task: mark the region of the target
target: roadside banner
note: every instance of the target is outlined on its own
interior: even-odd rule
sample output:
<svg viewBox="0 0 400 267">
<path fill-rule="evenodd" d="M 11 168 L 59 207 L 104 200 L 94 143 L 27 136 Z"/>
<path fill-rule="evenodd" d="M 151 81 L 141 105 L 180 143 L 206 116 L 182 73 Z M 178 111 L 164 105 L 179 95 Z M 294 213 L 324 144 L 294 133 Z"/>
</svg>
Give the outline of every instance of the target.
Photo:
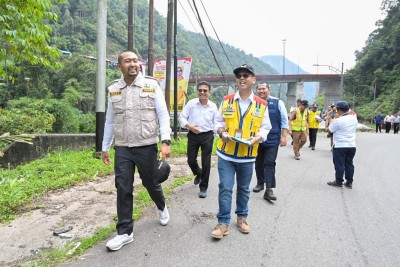
<svg viewBox="0 0 400 267">
<path fill-rule="evenodd" d="M 178 86 L 178 102 L 177 106 L 178 112 L 181 112 L 185 103 L 186 97 L 185 97 L 187 90 L 190 73 L 191 66 L 192 62 L 192 58 L 178 58 L 177 70 Z M 163 91 L 165 92 L 166 60 L 167 59 L 156 59 L 154 63 L 154 67 L 153 74 L 154 78 L 158 80 Z M 173 72 L 171 72 L 170 101 L 170 111 L 174 110 L 174 96 L 173 92 L 174 88 L 173 83 L 174 85 L 174 77 Z M 173 69 L 173 64 L 170 68 Z"/>
</svg>

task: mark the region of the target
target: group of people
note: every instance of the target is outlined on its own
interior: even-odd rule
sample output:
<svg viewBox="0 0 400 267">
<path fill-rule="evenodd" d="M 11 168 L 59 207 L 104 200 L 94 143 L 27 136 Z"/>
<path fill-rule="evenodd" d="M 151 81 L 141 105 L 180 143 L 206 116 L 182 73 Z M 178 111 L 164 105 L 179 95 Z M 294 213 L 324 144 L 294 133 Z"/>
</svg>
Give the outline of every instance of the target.
<svg viewBox="0 0 400 267">
<path fill-rule="evenodd" d="M 271 188 L 275 188 L 275 169 L 278 147 L 287 145 L 287 135 L 292 134 L 299 142 L 297 147 L 302 147 L 303 133 L 295 133 L 304 130 L 305 111 L 301 108 L 292 112 L 290 118 L 293 124 L 289 125 L 287 111 L 282 101 L 269 95 L 270 89 L 267 82 L 258 82 L 255 96 L 252 88 L 257 83 L 254 68 L 245 64 L 235 69 L 237 93 L 225 96 L 219 110 L 209 98 L 212 88 L 208 82 L 198 82 L 197 89 L 198 97 L 189 101 L 181 113 L 179 118 L 181 125 L 189 130 L 187 135 L 188 145 L 187 157 L 189 166 L 195 176 L 194 183 L 200 187 L 199 198 L 206 198 L 211 165 L 211 153 L 215 133 L 219 136 L 217 144 L 219 182 L 217 224 L 211 232 L 213 238 L 220 239 L 229 234 L 233 189 L 236 180 L 236 220 L 239 231 L 245 234 L 250 233 L 250 227 L 247 219 L 249 211 L 248 204 L 250 196 L 250 183 L 255 169 L 258 183 L 252 190 L 257 193 L 266 188 L 264 198 L 270 201 L 277 200 Z M 156 209 L 161 225 L 167 225 L 170 217 L 161 185 L 155 178 L 158 153 L 163 159 L 171 155 L 169 115 L 162 91 L 156 80 L 141 73 L 138 56 L 130 51 L 123 51 L 118 58 L 118 67 L 124 76 L 108 87 L 108 101 L 102 149 L 102 159 L 105 164 L 110 164 L 109 150 L 114 140 L 115 158 L 115 184 L 117 191 L 117 235 L 106 243 L 107 249 L 114 251 L 133 241 L 133 185 L 135 169 L 137 169 L 143 185 L 156 205 Z M 355 143 L 353 151 L 348 149 L 349 144 L 339 143 L 340 131 L 350 133 L 351 129 L 343 118 L 346 114 L 346 104 L 339 107 L 344 113 L 328 127 L 337 136 L 338 146 L 335 145 L 334 161 L 336 173 L 335 187 L 341 185 L 344 174 L 348 184 L 352 183 L 353 168 L 351 155 L 355 154 Z M 198 150 L 201 149 L 201 168 L 197 162 Z M 157 145 L 161 138 L 160 153 Z M 302 101 L 303 107 L 308 104 Z"/>
<path fill-rule="evenodd" d="M 382 130 L 382 125 L 386 126 L 385 127 L 385 131 L 386 133 L 390 133 L 390 131 L 393 125 L 393 130 L 394 134 L 398 134 L 399 130 L 400 120 L 400 113 L 399 111 L 396 115 L 391 112 L 387 115 L 384 118 L 381 112 L 379 112 L 374 118 L 374 122 L 376 126 L 376 133 L 378 133 L 378 129 L 381 134 Z"/>
</svg>

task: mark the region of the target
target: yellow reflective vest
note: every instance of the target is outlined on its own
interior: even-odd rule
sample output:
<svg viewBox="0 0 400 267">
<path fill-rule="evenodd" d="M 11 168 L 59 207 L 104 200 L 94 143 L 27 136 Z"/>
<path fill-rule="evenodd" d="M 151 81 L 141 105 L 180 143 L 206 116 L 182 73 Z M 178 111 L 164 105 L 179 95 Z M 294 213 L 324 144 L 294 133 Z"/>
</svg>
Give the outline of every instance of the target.
<svg viewBox="0 0 400 267">
<path fill-rule="evenodd" d="M 295 120 L 291 120 L 292 130 L 293 131 L 306 131 L 307 127 L 306 128 L 307 122 L 307 110 L 304 110 L 303 115 L 301 113 L 299 108 L 296 108 L 296 116 Z"/>
<path fill-rule="evenodd" d="M 258 132 L 262 123 L 266 109 L 266 101 L 256 96 L 245 112 L 243 116 L 241 116 L 241 111 L 239 105 L 238 100 L 234 100 L 234 94 L 223 97 L 224 99 L 222 106 L 222 115 L 226 124 L 226 130 L 230 136 L 235 136 L 236 130 L 239 129 L 242 131 L 242 138 L 245 139 L 255 136 Z M 239 159 L 251 159 L 257 156 L 258 143 L 251 146 L 249 146 L 232 141 L 224 143 L 220 137 L 217 144 L 217 148 L 218 152 L 227 156 Z"/>
<path fill-rule="evenodd" d="M 317 115 L 319 118 L 320 116 L 321 111 L 309 111 L 308 114 L 308 122 L 309 128 L 311 128 L 315 129 L 319 128 L 320 124 L 320 122 L 316 120 Z"/>
</svg>

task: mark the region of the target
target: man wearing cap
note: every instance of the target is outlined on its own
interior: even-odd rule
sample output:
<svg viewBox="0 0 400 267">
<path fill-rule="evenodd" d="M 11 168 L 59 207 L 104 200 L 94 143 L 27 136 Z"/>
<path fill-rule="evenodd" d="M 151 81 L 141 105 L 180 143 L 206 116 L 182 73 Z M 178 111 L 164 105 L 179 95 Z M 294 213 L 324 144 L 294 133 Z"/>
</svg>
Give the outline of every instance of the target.
<svg viewBox="0 0 400 267">
<path fill-rule="evenodd" d="M 208 99 L 211 93 L 211 85 L 205 81 L 200 81 L 197 86 L 197 90 L 198 98 L 191 99 L 185 106 L 179 116 L 180 125 L 188 129 L 189 131 L 187 135 L 188 144 L 187 145 L 187 162 L 193 174 L 195 175 L 194 184 L 199 186 L 200 190 L 199 195 L 200 198 L 206 198 L 211 166 L 211 158 L 214 136 L 214 122 L 216 114 L 218 111 L 216 104 Z M 200 168 L 197 159 L 199 149 L 201 149 L 201 162 L 202 168 Z"/>
<path fill-rule="evenodd" d="M 349 113 L 349 104 L 345 101 L 338 101 L 336 104 L 337 111 L 339 115 L 337 119 L 328 118 L 329 122 L 329 131 L 333 133 L 333 161 L 335 169 L 335 180 L 327 183 L 329 186 L 342 187 L 344 181 L 343 176 L 346 179 L 345 186 L 351 189 L 353 181 L 354 171 L 353 159 L 356 152 L 356 131 L 358 123 L 356 116 L 351 116 Z"/>
<path fill-rule="evenodd" d="M 259 192 L 264 189 L 264 185 L 266 185 L 266 190 L 264 194 L 264 199 L 275 201 L 276 197 L 271 189 L 276 187 L 275 171 L 276 161 L 279 146 L 286 146 L 287 142 L 288 120 L 288 115 L 283 101 L 275 97 L 270 96 L 270 88 L 268 82 L 259 82 L 257 86 L 257 96 L 267 101 L 268 112 L 272 127 L 267 137 L 266 141 L 259 145 L 258 152 L 255 163 L 255 167 L 257 179 L 257 185 L 253 188 L 253 192 Z"/>
<path fill-rule="evenodd" d="M 218 223 L 210 235 L 218 240 L 230 233 L 228 229 L 231 217 L 232 195 L 236 176 L 236 204 L 237 224 L 240 232 L 247 234 L 251 231 L 247 221 L 248 211 L 248 204 L 250 193 L 250 184 L 253 172 L 254 164 L 257 155 L 258 143 L 266 141 L 271 125 L 265 100 L 258 97 L 253 94 L 252 86 L 256 83 L 255 73 L 252 67 L 246 64 L 237 68 L 233 71 L 236 77 L 236 83 L 238 90 L 235 94 L 225 96 L 216 117 L 215 131 L 220 137 L 217 145 L 219 181 L 219 191 L 218 198 L 219 210 L 217 214 Z M 232 137 L 238 140 L 244 140 L 244 144 L 237 141 L 233 141 Z"/>
<path fill-rule="evenodd" d="M 308 119 L 309 135 L 309 139 L 310 143 L 309 148 L 312 148 L 310 149 L 315 150 L 315 146 L 317 137 L 318 130 L 320 126 L 320 123 L 322 120 L 320 116 L 321 114 L 322 113 L 316 109 L 318 108 L 317 104 L 313 104 L 311 109 L 308 114 Z"/>
<path fill-rule="evenodd" d="M 308 129 L 308 125 L 307 120 L 308 114 L 307 110 L 308 104 L 308 100 L 301 100 L 299 107 L 291 112 L 290 119 L 289 128 L 289 132 L 293 137 L 293 143 L 294 159 L 300 160 L 300 150 L 304 145 L 307 141 Z"/>
</svg>

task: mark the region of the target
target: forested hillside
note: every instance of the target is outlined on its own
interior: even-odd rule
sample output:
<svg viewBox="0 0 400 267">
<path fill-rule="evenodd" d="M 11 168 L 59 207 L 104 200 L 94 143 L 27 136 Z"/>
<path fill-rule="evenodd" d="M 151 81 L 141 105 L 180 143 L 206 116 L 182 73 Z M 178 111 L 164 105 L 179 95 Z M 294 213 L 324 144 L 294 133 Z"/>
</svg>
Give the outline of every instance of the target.
<svg viewBox="0 0 400 267">
<path fill-rule="evenodd" d="M 400 0 L 384 0 L 382 3 L 382 9 L 386 14 L 385 18 L 377 23 L 378 28 L 370 34 L 365 47 L 360 51 L 356 51 L 356 64 L 354 68 L 345 73 L 345 92 L 347 100 L 354 105 L 360 117 L 366 120 L 370 120 L 379 112 L 386 114 L 393 112 L 395 113 L 400 111 Z"/>
<path fill-rule="evenodd" d="M 24 61 L 8 60 L 7 65 L 2 63 L 14 80 L 10 82 L 0 82 L 0 134 L 8 131 L 12 134 L 29 133 L 82 133 L 95 131 L 95 84 L 96 76 L 95 61 L 82 56 L 96 57 L 97 21 L 97 0 L 69 0 L 68 3 L 53 1 L 51 9 L 58 17 L 58 22 L 48 22 L 52 29 L 50 44 L 62 50 L 72 52 L 71 56 L 61 55 L 60 59 L 64 67 L 58 70 L 30 64 Z M 204 36 L 179 27 L 177 38 L 177 49 L 178 57 L 193 57 L 192 73 L 202 74 L 220 73 Z M 113 0 L 108 2 L 107 31 L 107 59 L 116 60 L 118 53 L 127 49 L 128 0 Z M 252 65 L 258 73 L 277 73 L 274 69 L 257 58 L 246 54 L 241 50 L 223 43 L 224 50 L 216 40 L 211 40 L 211 44 L 218 58 L 218 62 L 224 73 L 231 73 L 235 67 L 244 63 Z M 141 58 L 147 60 L 148 46 L 149 4 L 147 0 L 134 0 L 134 42 L 136 51 Z M 165 18 L 155 11 L 154 18 L 154 58 L 166 58 L 167 48 L 166 37 L 167 27 Z M 107 83 L 120 76 L 119 71 L 110 67 L 107 71 Z"/>
<path fill-rule="evenodd" d="M 68 50 L 74 54 L 77 53 L 95 56 L 96 29 L 97 17 L 96 10 L 97 0 L 70 0 L 68 5 L 59 4 L 56 6 L 59 17 L 59 23 L 53 26 L 54 31 L 53 34 L 55 44 L 63 50 Z M 192 71 L 198 73 L 220 73 L 213 58 L 205 38 L 202 34 L 198 34 L 191 32 L 179 27 L 177 38 L 177 49 L 178 57 L 193 57 L 193 62 Z M 108 2 L 108 6 L 107 33 L 108 37 L 107 44 L 107 54 L 110 59 L 116 59 L 119 52 L 124 51 L 127 47 L 127 25 L 128 19 L 127 15 L 128 5 L 128 0 L 113 0 Z M 258 73 L 273 73 L 276 71 L 257 58 L 247 55 L 241 50 L 227 44 L 223 44 L 224 49 L 232 64 L 229 63 L 218 41 L 212 40 L 211 44 L 219 58 L 219 62 L 226 73 L 231 73 L 233 68 L 244 63 L 250 64 L 256 69 Z M 148 51 L 148 32 L 149 18 L 148 11 L 149 5 L 147 0 L 134 0 L 135 11 L 134 22 L 134 39 L 135 47 L 139 56 L 144 59 L 147 59 Z M 163 17 L 155 10 L 154 23 L 154 58 L 166 58 L 166 51 L 167 47 L 166 38 L 167 29 L 166 18 Z M 165 5 L 169 5 L 166 1 Z"/>
</svg>

